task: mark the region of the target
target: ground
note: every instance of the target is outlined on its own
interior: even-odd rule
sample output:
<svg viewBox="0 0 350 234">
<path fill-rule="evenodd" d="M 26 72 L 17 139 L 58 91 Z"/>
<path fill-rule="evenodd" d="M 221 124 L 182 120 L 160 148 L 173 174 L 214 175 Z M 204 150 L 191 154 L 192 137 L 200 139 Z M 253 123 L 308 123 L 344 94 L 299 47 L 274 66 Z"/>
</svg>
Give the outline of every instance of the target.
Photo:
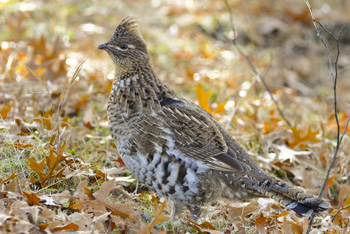
<svg viewBox="0 0 350 234">
<path fill-rule="evenodd" d="M 263 169 L 292 184 L 302 187 L 310 193 L 318 195 L 335 150 L 337 141 L 337 126 L 334 115 L 334 100 L 333 85 L 327 51 L 318 38 L 305 1 L 289 1 L 278 2 L 265 0 L 165 1 L 157 0 L 103 1 L 26 1 L 2 0 L 0 4 L 0 133 L 0 231 L 10 233 L 77 233 L 92 233 L 88 230 L 105 233 L 305 233 L 308 222 L 268 199 L 256 199 L 249 202 L 219 201 L 205 207 L 201 219 L 193 221 L 187 212 L 173 220 L 169 219 L 170 209 L 165 199 L 159 198 L 132 177 L 121 161 L 108 130 L 106 107 L 115 69 L 107 54 L 96 49 L 98 45 L 108 40 L 121 19 L 127 16 L 138 16 L 141 34 L 148 45 L 153 64 L 160 78 L 182 95 L 196 102 L 212 114 L 249 153 Z M 349 79 L 350 23 L 350 2 L 342 0 L 329 2 L 321 0 L 310 2 L 317 20 L 337 37 L 344 25 L 339 44 L 337 95 L 339 127 L 341 134 L 349 117 L 350 85 Z M 350 143 L 349 134 L 346 132 L 322 196 L 332 207 L 321 216 L 315 218 L 311 233 L 349 233 L 350 175 L 349 159 Z M 337 42 L 325 32 L 323 36 L 331 53 L 332 62 L 336 62 Z"/>
</svg>

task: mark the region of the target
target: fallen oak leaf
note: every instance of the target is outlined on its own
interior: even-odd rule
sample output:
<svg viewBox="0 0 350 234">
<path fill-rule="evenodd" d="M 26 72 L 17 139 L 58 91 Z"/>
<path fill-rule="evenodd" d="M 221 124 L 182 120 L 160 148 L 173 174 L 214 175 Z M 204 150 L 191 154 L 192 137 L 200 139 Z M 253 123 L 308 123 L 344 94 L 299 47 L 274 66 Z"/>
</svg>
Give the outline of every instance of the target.
<svg viewBox="0 0 350 234">
<path fill-rule="evenodd" d="M 202 228 L 208 229 L 211 230 L 216 230 L 216 228 L 210 223 L 206 221 L 204 221 L 204 222 L 200 224 Z"/>
<path fill-rule="evenodd" d="M 44 176 L 43 173 L 45 165 L 45 158 L 38 162 L 35 160 L 33 156 L 28 158 L 26 159 L 30 162 L 26 165 L 28 165 L 30 169 L 34 171 L 39 176 L 40 180 L 44 180 Z"/>
<path fill-rule="evenodd" d="M 80 182 L 74 194 L 74 197 L 86 199 L 88 199 L 88 197 L 85 192 L 85 187 L 87 187 L 88 183 L 88 182 L 89 181 L 85 180 L 81 182 Z"/>
<path fill-rule="evenodd" d="M 42 124 L 43 127 L 48 130 L 52 130 L 53 128 L 54 121 L 52 120 L 52 116 L 51 111 L 49 111 L 45 113 L 42 117 L 34 118 L 34 121 Z"/>
<path fill-rule="evenodd" d="M 89 200 L 95 200 L 95 199 L 91 192 L 89 188 L 85 187 L 84 188 L 85 194 L 88 196 Z"/>
<path fill-rule="evenodd" d="M 94 177 L 95 176 L 97 180 L 103 179 L 104 180 L 108 180 L 107 177 L 107 175 L 100 170 L 99 170 L 95 173 Z"/>
<path fill-rule="evenodd" d="M 107 230 L 108 233 L 115 229 L 117 226 L 115 221 L 114 223 L 113 217 L 116 217 L 110 214 L 112 213 L 110 211 L 99 216 L 95 216 L 92 221 L 92 222 L 94 225 L 94 229 L 96 230 L 100 230 L 100 232 L 104 232 Z M 118 221 L 117 223 L 119 223 Z"/>
<path fill-rule="evenodd" d="M 56 209 L 61 207 L 61 205 L 55 202 L 55 201 L 52 196 L 46 195 L 41 195 L 40 198 L 40 204 L 47 206 L 45 207 L 50 207 L 52 209 Z"/>
<path fill-rule="evenodd" d="M 113 180 L 102 183 L 100 190 L 92 194 L 94 200 L 90 200 L 88 195 L 85 193 L 87 184 L 88 184 L 86 180 L 79 184 L 76 192 L 74 197 L 69 198 L 69 204 L 67 208 L 68 209 L 75 212 L 81 211 L 95 213 L 96 215 L 100 215 L 104 213 L 109 212 L 107 210 L 111 211 L 113 215 L 119 216 L 123 218 L 132 218 L 136 216 L 139 216 L 139 212 L 135 212 L 133 208 L 136 204 L 133 202 L 122 204 L 115 204 L 111 202 L 107 201 L 107 197 L 111 191 L 115 186 L 116 182 Z"/>
<path fill-rule="evenodd" d="M 265 232 L 265 227 L 264 229 L 266 221 L 267 218 L 266 218 L 261 212 L 260 217 L 255 220 L 255 224 L 259 234 L 264 234 Z"/>
<path fill-rule="evenodd" d="M 33 156 L 28 158 L 27 156 L 27 158 L 29 162 L 27 165 L 38 175 L 39 179 L 36 179 L 34 176 L 30 175 L 30 179 L 34 182 L 38 184 L 35 186 L 44 187 L 46 182 L 51 178 L 64 177 L 63 172 L 65 167 L 61 167 L 60 164 L 61 162 L 65 161 L 68 156 L 64 156 L 63 153 L 66 147 L 65 145 L 64 145 L 60 147 L 59 152 L 55 151 L 50 145 L 50 150 L 49 155 L 45 156 L 41 161 L 37 162 L 36 161 Z M 48 172 L 44 174 L 44 173 L 48 168 Z M 54 184 L 49 185 L 53 187 Z M 47 168 L 46 170 L 44 169 Z"/>
<path fill-rule="evenodd" d="M 199 233 L 201 232 L 201 228 L 200 224 L 197 223 L 185 217 L 184 219 L 190 223 L 188 224 L 192 227 Z"/>
<path fill-rule="evenodd" d="M 63 226 L 59 226 L 54 228 L 52 231 L 65 231 L 74 230 L 78 230 L 79 226 L 76 224 L 72 222 Z"/>
<path fill-rule="evenodd" d="M 225 112 L 225 110 L 226 102 L 220 103 L 217 104 L 217 107 L 214 111 L 211 107 L 209 103 L 210 95 L 211 97 L 212 92 L 211 90 L 207 91 L 205 91 L 203 90 L 203 86 L 200 84 L 198 84 L 195 90 L 199 106 L 200 106 L 207 111 L 214 114 Z"/>
<path fill-rule="evenodd" d="M 216 114 L 219 113 L 225 112 L 225 107 L 227 103 L 228 102 L 221 102 L 223 103 L 218 103 L 217 108 L 212 112 Z"/>
<path fill-rule="evenodd" d="M 134 212 L 133 208 L 134 204 L 135 203 L 131 202 L 123 204 L 115 204 L 108 201 L 107 202 L 107 197 L 108 195 L 111 191 L 115 187 L 116 183 L 114 180 L 109 180 L 111 181 L 107 181 L 102 184 L 100 190 L 99 190 L 92 195 L 95 197 L 96 201 L 100 202 L 101 205 L 103 205 L 113 213 L 111 214 L 117 215 L 123 218 L 130 218 L 131 215 L 137 215 L 135 214 L 140 212 Z"/>
<path fill-rule="evenodd" d="M 125 164 L 121 158 L 122 157 L 119 157 L 115 160 L 111 160 L 117 162 L 118 162 L 120 167 L 126 166 L 125 165 Z"/>
<path fill-rule="evenodd" d="M 346 200 L 343 205 L 344 209 L 341 209 L 345 211 L 350 211 L 350 195 L 348 195 Z M 348 208 L 345 208 L 346 207 Z"/>
<path fill-rule="evenodd" d="M 306 151 L 297 151 L 290 148 L 285 145 L 275 145 L 274 143 L 274 145 L 279 151 L 279 153 L 278 153 L 273 161 L 274 162 L 279 161 L 284 162 L 288 160 L 292 163 L 295 161 L 299 161 L 297 156 L 305 155 L 306 156 L 311 154 L 310 152 Z"/>
<path fill-rule="evenodd" d="M 340 132 L 343 132 L 347 124 L 349 117 L 344 111 L 339 111 L 338 116 L 339 128 L 340 126 Z M 337 127 L 337 124 L 335 120 L 334 122 L 334 114 L 331 114 L 328 119 L 326 123 L 325 124 L 325 129 L 327 129 L 331 131 L 336 131 Z"/>
<path fill-rule="evenodd" d="M 25 144 L 17 143 L 13 143 L 13 146 L 17 149 L 29 148 L 33 148 L 35 146 L 32 144 Z"/>
<path fill-rule="evenodd" d="M 46 162 L 48 167 L 50 171 L 48 174 L 48 176 L 52 174 L 53 171 L 57 168 L 58 168 L 58 164 L 64 160 L 66 158 L 63 156 L 63 152 L 66 148 L 66 145 L 62 145 L 64 146 L 61 146 L 57 155 L 57 156 L 54 155 L 54 151 L 52 147 L 50 145 L 50 153 L 48 157 L 46 157 Z"/>
<path fill-rule="evenodd" d="M 308 142 L 316 142 L 316 143 L 320 141 L 321 140 L 317 138 L 317 136 L 320 132 L 320 130 L 312 131 L 311 126 L 309 126 L 309 127 L 306 134 L 303 136 L 302 137 L 301 129 L 298 129 L 297 126 L 293 126 L 291 129 L 293 133 L 294 140 L 293 141 L 289 143 L 289 147 L 293 149 L 294 148 L 297 146 L 302 147 L 301 143 Z"/>
<path fill-rule="evenodd" d="M 195 91 L 197 98 L 199 106 L 201 107 L 210 113 L 212 112 L 212 110 L 210 106 L 208 105 L 210 96 L 211 96 L 212 90 L 206 91 L 203 90 L 203 86 L 200 84 L 198 84 L 195 90 Z"/>
<path fill-rule="evenodd" d="M 15 197 L 23 195 L 21 193 L 21 191 L 22 191 L 20 186 L 19 181 L 18 179 L 12 179 L 7 181 L 1 185 L 3 190 L 9 193 L 7 197 L 9 198 L 11 197 Z"/>
<path fill-rule="evenodd" d="M 335 183 L 334 178 L 335 180 L 335 175 L 333 175 L 329 177 L 325 185 L 325 188 L 323 193 L 322 196 L 326 196 L 328 192 L 329 187 Z"/>
<path fill-rule="evenodd" d="M 155 215 L 153 219 L 151 221 L 148 226 L 148 231 L 150 234 L 152 230 L 157 223 L 164 222 L 170 219 L 169 218 L 169 217 L 163 215 L 163 213 L 165 206 L 165 202 L 162 203 L 160 208 L 155 210 Z"/>
<path fill-rule="evenodd" d="M 17 174 L 16 175 L 17 171 L 14 171 L 10 176 L 5 179 L 1 179 L 0 177 L 0 183 L 3 184 L 19 176 L 21 174 Z"/>
<path fill-rule="evenodd" d="M 39 224 L 38 226 L 41 231 L 43 231 L 50 226 L 49 225 L 48 223 L 43 223 L 45 224 Z"/>
<path fill-rule="evenodd" d="M 185 220 L 189 222 L 189 225 L 193 227 L 199 233 L 211 233 L 215 234 L 217 233 L 221 233 L 223 232 L 216 231 L 215 227 L 213 225 L 206 221 L 204 223 L 200 224 L 199 224 L 192 220 L 185 218 Z"/>
<path fill-rule="evenodd" d="M 4 105 L 0 110 L 0 116 L 4 119 L 9 115 L 7 114 L 11 111 L 11 107 L 10 104 L 6 104 L 8 105 Z"/>
<path fill-rule="evenodd" d="M 22 135 L 30 135 L 37 131 L 38 129 L 38 127 L 36 123 L 31 124 L 27 123 L 19 117 L 15 117 L 15 122 L 21 133 L 19 134 Z"/>
<path fill-rule="evenodd" d="M 29 206 L 37 205 L 41 205 L 39 204 L 40 198 L 34 193 L 28 193 L 24 191 L 22 191 L 23 194 L 26 199 L 26 203 L 27 202 Z"/>
</svg>

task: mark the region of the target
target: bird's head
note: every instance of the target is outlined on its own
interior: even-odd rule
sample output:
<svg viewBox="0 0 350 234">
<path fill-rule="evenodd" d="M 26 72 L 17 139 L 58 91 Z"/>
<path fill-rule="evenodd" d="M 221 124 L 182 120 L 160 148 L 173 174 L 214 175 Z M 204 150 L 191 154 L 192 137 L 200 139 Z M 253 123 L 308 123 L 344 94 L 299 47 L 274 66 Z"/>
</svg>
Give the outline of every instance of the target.
<svg viewBox="0 0 350 234">
<path fill-rule="evenodd" d="M 116 29 L 113 35 L 108 42 L 100 44 L 98 48 L 106 51 L 114 62 L 116 66 L 122 70 L 127 70 L 138 64 L 148 62 L 149 58 L 148 52 L 146 44 L 142 38 L 141 34 L 139 33 L 137 24 L 134 18 L 128 17 L 123 19 Z"/>
</svg>

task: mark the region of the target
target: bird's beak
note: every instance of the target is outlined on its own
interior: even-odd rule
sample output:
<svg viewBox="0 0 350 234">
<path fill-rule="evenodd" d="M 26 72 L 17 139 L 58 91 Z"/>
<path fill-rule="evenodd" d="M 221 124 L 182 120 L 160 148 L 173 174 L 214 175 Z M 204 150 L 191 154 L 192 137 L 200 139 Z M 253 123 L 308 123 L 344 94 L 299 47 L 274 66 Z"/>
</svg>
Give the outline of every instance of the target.
<svg viewBox="0 0 350 234">
<path fill-rule="evenodd" d="M 108 48 L 108 46 L 104 43 L 103 43 L 99 45 L 97 49 L 99 49 L 104 50 Z"/>
</svg>

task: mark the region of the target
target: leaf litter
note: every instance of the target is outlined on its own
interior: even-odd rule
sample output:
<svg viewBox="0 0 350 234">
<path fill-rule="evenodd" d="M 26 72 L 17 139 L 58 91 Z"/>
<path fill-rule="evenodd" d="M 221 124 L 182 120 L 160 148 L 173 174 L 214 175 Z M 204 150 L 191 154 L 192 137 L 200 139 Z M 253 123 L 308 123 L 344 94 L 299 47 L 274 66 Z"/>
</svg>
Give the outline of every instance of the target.
<svg viewBox="0 0 350 234">
<path fill-rule="evenodd" d="M 131 176 L 120 158 L 109 134 L 105 108 L 112 82 L 110 72 L 113 68 L 95 49 L 99 41 L 104 41 L 124 14 L 140 15 L 142 32 L 148 44 L 158 74 L 181 94 L 195 101 L 220 121 L 237 140 L 242 144 L 264 169 L 289 182 L 303 187 L 316 194 L 321 184 L 335 145 L 336 127 L 329 98 L 330 94 L 326 57 L 320 56 L 321 50 L 313 38 L 313 33 L 305 5 L 293 2 L 292 7 L 281 3 L 272 5 L 267 1 L 230 1 L 235 17 L 238 32 L 237 39 L 258 70 L 269 69 L 265 78 L 270 90 L 293 125 L 290 129 L 279 115 L 274 104 L 264 88 L 257 82 L 248 65 L 220 35 L 231 35 L 225 5 L 215 1 L 200 6 L 199 3 L 181 5 L 169 2 L 147 4 L 141 1 L 119 4 L 102 1 L 86 4 L 69 2 L 56 5 L 51 2 L 4 1 L 0 6 L 4 28 L 0 35 L 0 186 L 0 233 L 90 233 L 94 231 L 100 233 L 116 232 L 123 233 L 244 233 L 304 233 L 308 220 L 300 219 L 271 200 L 261 198 L 247 202 L 219 201 L 204 207 L 203 218 L 193 221 L 185 212 L 176 221 L 169 219 L 171 210 L 151 192 Z M 316 217 L 314 232 L 335 233 L 349 232 L 349 168 L 349 137 L 347 133 L 323 195 L 333 206 L 323 217 Z M 341 101 L 339 116 L 341 131 L 345 128 L 349 114 L 347 105 L 349 97 L 345 91 L 350 85 L 341 79 L 338 97 Z M 330 6 L 330 12 L 340 19 L 332 18 L 334 22 L 347 21 L 340 6 Z M 329 19 L 323 11 L 326 1 L 314 3 L 321 20 Z M 145 12 L 151 7 L 153 18 L 144 18 Z M 88 26 L 90 21 L 101 28 Z M 346 65 L 341 75 L 346 78 Z M 349 50 L 344 39 L 344 51 Z"/>
</svg>

